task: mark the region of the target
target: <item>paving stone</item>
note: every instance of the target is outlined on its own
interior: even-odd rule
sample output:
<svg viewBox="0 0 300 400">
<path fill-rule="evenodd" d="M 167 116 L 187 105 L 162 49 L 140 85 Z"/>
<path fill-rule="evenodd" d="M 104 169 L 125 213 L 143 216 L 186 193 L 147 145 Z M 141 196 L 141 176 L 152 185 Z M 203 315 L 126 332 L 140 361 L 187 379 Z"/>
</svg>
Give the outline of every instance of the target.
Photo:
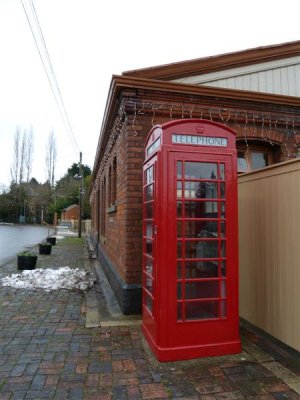
<svg viewBox="0 0 300 400">
<path fill-rule="evenodd" d="M 56 387 L 58 383 L 59 377 L 55 375 L 48 375 L 47 377 L 46 375 L 45 385 L 44 383 L 45 388 L 48 387 Z"/>
<path fill-rule="evenodd" d="M 108 364 L 107 362 L 106 364 L 98 362 L 90 362 L 88 366 L 88 372 L 91 373 L 109 372 L 113 371 L 112 370 L 112 367 L 110 363 Z"/>
<path fill-rule="evenodd" d="M 290 400 L 290 399 L 287 393 L 286 395 L 286 392 L 273 392 L 272 394 L 275 399 L 278 400 Z"/>
<path fill-rule="evenodd" d="M 68 397 L 68 390 L 66 389 L 60 389 L 55 392 L 55 397 L 54 395 L 53 399 L 58 400 L 66 400 Z"/>
<path fill-rule="evenodd" d="M 76 367 L 75 372 L 78 374 L 83 374 L 87 373 L 88 367 L 88 362 L 80 362 L 76 364 Z"/>
<path fill-rule="evenodd" d="M 127 399 L 127 387 L 123 385 L 117 385 L 113 387 L 112 392 L 112 398 L 118 400 Z"/>
<path fill-rule="evenodd" d="M 36 390 L 41 389 L 43 388 L 46 380 L 46 376 L 44 375 L 35 375 L 32 381 L 31 388 L 32 390 Z"/>
<path fill-rule="evenodd" d="M 230 391 L 232 392 L 227 392 L 215 394 L 217 395 L 215 396 L 217 400 L 242 400 L 246 398 L 241 392 L 237 391 Z"/>
<path fill-rule="evenodd" d="M 141 395 L 139 388 L 137 386 L 127 387 L 127 395 L 129 400 L 137 400 L 142 398 Z"/>
<path fill-rule="evenodd" d="M 161 381 L 161 375 L 159 373 L 155 373 L 153 372 L 151 373 L 152 377 L 154 383 L 160 383 Z"/>
<path fill-rule="evenodd" d="M 289 399 L 294 400 L 298 400 L 300 399 L 300 395 L 293 391 L 292 391 L 288 390 L 290 391 L 284 392 L 288 395 Z"/>
<path fill-rule="evenodd" d="M 27 366 L 26 364 L 18 364 L 20 365 L 16 365 L 12 370 L 10 374 L 12 376 L 22 376 Z"/>
<path fill-rule="evenodd" d="M 30 364 L 26 364 L 26 368 L 24 372 L 24 375 L 32 375 L 36 374 L 37 371 L 39 367 L 39 363 L 28 363 Z"/>
<path fill-rule="evenodd" d="M 20 357 L 19 363 L 22 364 L 22 363 L 27 364 L 38 362 L 42 360 L 43 354 L 41 353 L 30 353 L 24 352 Z"/>
<path fill-rule="evenodd" d="M 10 400 L 12 397 L 13 393 L 9 392 L 5 393 L 3 393 L 1 394 L 0 392 L 0 400 Z"/>
<path fill-rule="evenodd" d="M 170 396 L 169 395 L 167 391 L 163 386 L 162 384 L 143 384 L 145 385 L 140 385 L 140 390 L 142 395 L 142 399 L 166 399 Z"/>
<path fill-rule="evenodd" d="M 189 382 L 185 382 L 187 383 L 177 383 L 166 385 L 166 389 L 171 393 L 172 398 L 193 397 L 193 396 L 199 398 L 198 394 L 199 394 L 196 390 L 193 384 Z"/>
<path fill-rule="evenodd" d="M 80 400 L 84 399 L 84 393 L 82 388 L 72 388 L 74 389 L 70 389 L 69 393 L 69 397 L 67 397 L 71 400 Z"/>
<path fill-rule="evenodd" d="M 76 362 L 74 361 L 69 361 L 65 363 L 64 364 L 63 371 L 69 373 L 74 373 L 76 369 Z"/>
<path fill-rule="evenodd" d="M 26 399 L 31 399 L 35 400 L 40 399 L 51 399 L 54 397 L 55 393 L 55 391 L 46 389 L 42 390 L 33 390 L 27 391 L 26 395 Z"/>
<path fill-rule="evenodd" d="M 262 365 L 271 372 L 282 379 L 283 381 L 288 382 L 297 382 L 299 381 L 299 377 L 295 374 L 289 370 L 280 363 L 276 361 L 270 361 L 272 362 L 267 362 Z"/>
<path fill-rule="evenodd" d="M 10 398 L 10 400 L 24 400 L 26 397 L 27 391 L 17 391 L 15 392 L 14 392 Z M 0 398 L 1 400 L 1 395 Z"/>
<path fill-rule="evenodd" d="M 234 387 L 229 382 L 225 380 L 215 379 L 214 380 L 210 379 L 205 379 L 201 382 L 196 384 L 195 387 L 197 391 L 201 394 L 212 394 L 232 391 Z"/>
<path fill-rule="evenodd" d="M 41 290 L 19 290 L 6 287 L 0 289 L 0 399 L 87 399 L 100 400 L 139 399 L 230 400 L 250 399 L 248 400 L 300 400 L 300 376 L 289 368 L 287 349 L 281 349 L 277 342 L 272 348 L 272 344 L 243 327 L 242 331 L 244 348 L 242 354 L 238 356 L 215 357 L 170 363 L 160 363 L 154 358 L 141 334 L 140 326 L 133 324 L 117 324 L 113 326 L 85 328 L 85 315 L 87 311 L 84 294 L 80 292 L 56 291 L 47 293 Z M 45 268 L 51 266 L 55 268 L 64 265 L 78 266 L 84 268 L 82 245 L 73 247 L 69 244 L 62 245 L 58 244 L 51 258 L 40 259 L 39 268 Z M 98 302 L 101 315 L 110 316 L 102 297 Z M 5 273 L 15 271 L 15 265 L 5 265 Z M 99 291 L 92 295 L 92 306 L 96 307 L 95 295 L 102 296 Z M 267 345 L 275 354 L 265 349 Z M 0 268 L 0 274 L 4 274 L 4 269 Z"/>
</svg>

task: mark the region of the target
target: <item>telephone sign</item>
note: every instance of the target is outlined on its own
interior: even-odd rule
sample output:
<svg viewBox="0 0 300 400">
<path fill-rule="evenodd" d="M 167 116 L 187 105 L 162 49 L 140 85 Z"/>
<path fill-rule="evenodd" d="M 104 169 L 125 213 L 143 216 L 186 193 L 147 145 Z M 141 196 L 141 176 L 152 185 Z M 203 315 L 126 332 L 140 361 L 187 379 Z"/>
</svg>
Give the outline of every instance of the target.
<svg viewBox="0 0 300 400">
<path fill-rule="evenodd" d="M 208 146 L 227 147 L 227 138 L 217 137 L 198 136 L 186 135 L 181 135 L 173 134 L 172 137 L 172 143 L 188 144 L 195 145 Z"/>
<path fill-rule="evenodd" d="M 234 132 L 226 126 L 206 120 L 183 119 L 156 126 L 150 131 L 146 144 L 143 174 L 143 317 L 142 330 L 151 348 L 160 361 L 170 361 L 200 357 L 236 353 L 242 351 L 239 336 L 238 295 L 237 197 L 237 164 Z"/>
</svg>

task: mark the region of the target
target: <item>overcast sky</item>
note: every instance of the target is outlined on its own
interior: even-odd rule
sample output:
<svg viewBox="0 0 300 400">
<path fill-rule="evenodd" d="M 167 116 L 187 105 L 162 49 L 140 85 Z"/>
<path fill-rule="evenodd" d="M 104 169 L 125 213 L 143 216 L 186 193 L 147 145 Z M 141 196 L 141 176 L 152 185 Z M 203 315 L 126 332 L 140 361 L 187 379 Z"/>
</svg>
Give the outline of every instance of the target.
<svg viewBox="0 0 300 400">
<path fill-rule="evenodd" d="M 194 0 L 127 0 L 33 0 L 34 5 L 63 100 L 77 145 L 72 143 L 72 136 L 62 121 L 27 20 L 21 0 L 0 0 L 0 163 L 0 184 L 8 185 L 11 179 L 10 168 L 12 164 L 14 137 L 17 126 L 25 130 L 32 126 L 34 131 L 34 158 L 32 174 L 40 183 L 46 180 L 45 166 L 46 146 L 50 130 L 54 130 L 57 143 L 57 158 L 56 179 L 60 178 L 71 164 L 79 161 L 79 151 L 83 152 L 83 162 L 92 168 L 109 86 L 113 74 L 120 74 L 124 71 L 197 58 L 261 46 L 300 40 L 299 0 L 269 1 L 212 0 L 208 1 Z M 24 6 L 29 8 L 30 0 L 23 0 Z"/>
</svg>

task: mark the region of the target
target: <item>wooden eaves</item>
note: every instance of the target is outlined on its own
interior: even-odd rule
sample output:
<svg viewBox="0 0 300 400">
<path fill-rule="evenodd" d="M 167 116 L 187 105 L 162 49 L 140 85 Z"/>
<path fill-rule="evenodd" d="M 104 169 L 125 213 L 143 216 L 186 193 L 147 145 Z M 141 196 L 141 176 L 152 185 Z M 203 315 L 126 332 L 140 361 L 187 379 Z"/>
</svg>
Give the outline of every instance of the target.
<svg viewBox="0 0 300 400">
<path fill-rule="evenodd" d="M 259 47 L 236 52 L 227 53 L 219 55 L 184 61 L 157 66 L 123 72 L 124 77 L 125 76 L 137 77 L 151 79 L 170 80 L 188 76 L 193 76 L 198 75 L 250 65 L 281 59 L 298 56 L 300 55 L 300 41 L 294 41 L 276 45 Z"/>
</svg>

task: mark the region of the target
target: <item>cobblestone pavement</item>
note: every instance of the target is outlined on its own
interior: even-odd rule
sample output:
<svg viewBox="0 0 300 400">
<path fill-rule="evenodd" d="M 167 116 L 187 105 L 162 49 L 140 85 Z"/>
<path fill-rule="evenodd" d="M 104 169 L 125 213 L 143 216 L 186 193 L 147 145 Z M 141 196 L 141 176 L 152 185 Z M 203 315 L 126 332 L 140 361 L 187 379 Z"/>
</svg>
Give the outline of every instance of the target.
<svg viewBox="0 0 300 400">
<path fill-rule="evenodd" d="M 243 353 L 233 356 L 217 357 L 170 363 L 159 363 L 150 352 L 141 334 L 139 321 L 119 318 L 110 318 L 104 296 L 103 283 L 98 282 L 92 291 L 97 299 L 97 305 L 103 318 L 102 326 L 85 328 L 87 309 L 86 295 L 78 291 L 63 291 L 45 292 L 41 290 L 28 290 L 0 287 L 0 399 L 91 399 L 95 400 L 126 399 L 186 399 L 225 400 L 254 399 L 269 400 L 300 399 L 300 366 L 299 353 L 293 352 L 244 323 L 241 328 L 243 344 Z M 85 259 L 84 240 L 76 238 L 67 238 L 60 241 L 53 248 L 51 256 L 39 256 L 37 268 L 66 266 L 83 268 L 88 265 Z M 0 277 L 16 271 L 16 260 L 12 260 L 0 268 Z"/>
</svg>

